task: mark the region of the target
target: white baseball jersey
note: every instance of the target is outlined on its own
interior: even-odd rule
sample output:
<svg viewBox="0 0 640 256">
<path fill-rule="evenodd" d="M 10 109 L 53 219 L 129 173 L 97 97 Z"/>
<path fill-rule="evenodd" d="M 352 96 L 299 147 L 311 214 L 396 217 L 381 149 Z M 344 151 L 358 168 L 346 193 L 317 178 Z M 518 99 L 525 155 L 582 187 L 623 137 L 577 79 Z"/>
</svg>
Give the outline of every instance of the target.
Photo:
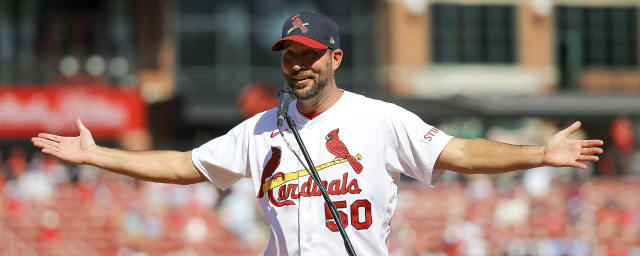
<svg viewBox="0 0 640 256">
<path fill-rule="evenodd" d="M 348 92 L 345 92 L 332 107 L 311 120 L 298 112 L 295 101 L 290 104 L 289 114 L 295 123 L 330 197 L 336 206 L 345 229 L 358 255 L 388 255 L 386 243 L 390 230 L 389 225 L 397 204 L 397 185 L 401 172 L 432 186 L 442 175 L 443 170 L 433 170 L 436 159 L 452 137 L 425 123 L 412 113 L 395 105 Z M 264 255 L 346 255 L 342 239 L 316 184 L 285 143 L 276 126 L 276 109 L 272 109 L 248 119 L 231 130 L 225 135 L 212 140 L 192 151 L 192 159 L 198 170 L 220 189 L 225 189 L 242 177 L 251 178 L 260 204 L 270 225 L 271 239 Z M 290 130 L 286 128 L 285 135 L 299 155 L 303 157 Z"/>
</svg>

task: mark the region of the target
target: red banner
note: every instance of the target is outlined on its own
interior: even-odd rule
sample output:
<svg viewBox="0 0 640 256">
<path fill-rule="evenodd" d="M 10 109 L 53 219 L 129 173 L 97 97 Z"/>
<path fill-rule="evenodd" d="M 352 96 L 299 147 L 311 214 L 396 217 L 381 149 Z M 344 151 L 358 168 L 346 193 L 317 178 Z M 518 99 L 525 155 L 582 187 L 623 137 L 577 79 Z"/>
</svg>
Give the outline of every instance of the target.
<svg viewBox="0 0 640 256">
<path fill-rule="evenodd" d="M 78 135 L 74 120 L 79 117 L 96 138 L 105 139 L 118 139 L 124 130 L 135 129 L 146 129 L 147 123 L 146 106 L 137 89 L 128 89 L 100 86 L 50 86 L 46 87 L 0 86 L 0 138 L 29 138 L 43 132 L 65 135 Z"/>
</svg>

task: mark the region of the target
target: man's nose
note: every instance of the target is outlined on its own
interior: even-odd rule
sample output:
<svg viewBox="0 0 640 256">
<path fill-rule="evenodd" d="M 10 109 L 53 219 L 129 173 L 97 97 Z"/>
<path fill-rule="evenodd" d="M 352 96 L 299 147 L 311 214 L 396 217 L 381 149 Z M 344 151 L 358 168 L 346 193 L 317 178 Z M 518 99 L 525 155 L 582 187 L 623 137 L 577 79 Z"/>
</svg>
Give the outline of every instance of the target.
<svg viewBox="0 0 640 256">
<path fill-rule="evenodd" d="M 300 64 L 294 64 L 292 68 L 293 68 L 294 71 L 298 72 L 303 70 L 304 69 L 302 65 Z"/>
</svg>

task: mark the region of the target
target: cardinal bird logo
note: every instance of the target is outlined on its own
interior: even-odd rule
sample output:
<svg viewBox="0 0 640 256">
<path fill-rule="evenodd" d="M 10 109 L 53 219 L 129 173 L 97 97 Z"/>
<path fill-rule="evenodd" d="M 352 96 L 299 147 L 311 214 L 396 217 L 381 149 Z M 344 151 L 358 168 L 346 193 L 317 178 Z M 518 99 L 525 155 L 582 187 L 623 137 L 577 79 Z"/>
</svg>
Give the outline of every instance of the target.
<svg viewBox="0 0 640 256">
<path fill-rule="evenodd" d="M 339 129 L 336 129 L 328 133 L 329 134 L 324 138 L 327 140 L 326 145 L 327 150 L 338 158 L 346 159 L 352 167 L 357 174 L 361 173 L 363 167 L 361 163 L 350 154 L 347 148 L 344 143 L 340 140 L 338 135 Z"/>
<path fill-rule="evenodd" d="M 271 156 L 269 160 L 267 162 L 264 169 L 263 170 L 261 178 L 261 188 L 265 183 L 267 178 L 271 176 L 275 170 L 279 167 L 280 163 L 281 156 L 281 152 L 280 148 L 275 147 L 271 147 Z M 265 192 L 261 189 L 260 189 L 257 197 L 258 199 L 263 197 L 264 193 Z"/>
</svg>

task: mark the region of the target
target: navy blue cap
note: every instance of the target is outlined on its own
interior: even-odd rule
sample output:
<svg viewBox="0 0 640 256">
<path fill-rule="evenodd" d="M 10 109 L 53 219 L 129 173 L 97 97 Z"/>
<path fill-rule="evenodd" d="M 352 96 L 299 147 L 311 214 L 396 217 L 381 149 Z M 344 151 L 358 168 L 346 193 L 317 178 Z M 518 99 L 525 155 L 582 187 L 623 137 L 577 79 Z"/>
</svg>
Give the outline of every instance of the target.
<svg viewBox="0 0 640 256">
<path fill-rule="evenodd" d="M 295 41 L 312 48 L 321 49 L 340 49 L 339 30 L 337 25 L 333 20 L 321 13 L 313 11 L 305 11 L 294 15 L 286 19 L 283 25 L 282 34 L 282 38 L 275 43 L 272 47 L 272 51 L 279 51 L 283 49 L 284 42 L 288 40 Z"/>
</svg>

